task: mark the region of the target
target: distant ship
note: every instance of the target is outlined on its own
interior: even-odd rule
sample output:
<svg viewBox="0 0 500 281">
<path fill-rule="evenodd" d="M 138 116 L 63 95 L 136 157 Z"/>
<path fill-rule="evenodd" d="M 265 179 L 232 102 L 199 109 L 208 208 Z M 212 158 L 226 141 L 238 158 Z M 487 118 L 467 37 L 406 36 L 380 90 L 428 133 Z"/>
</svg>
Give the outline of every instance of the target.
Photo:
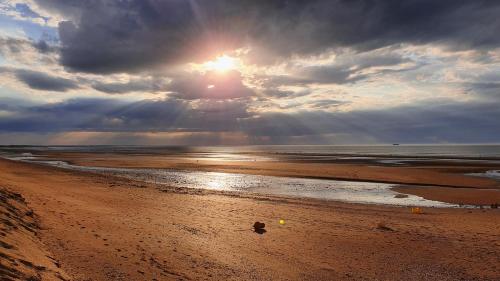
<svg viewBox="0 0 500 281">
<path fill-rule="evenodd" d="M 400 145 L 399 143 L 395 143 L 391 145 L 397 146 Z"/>
</svg>

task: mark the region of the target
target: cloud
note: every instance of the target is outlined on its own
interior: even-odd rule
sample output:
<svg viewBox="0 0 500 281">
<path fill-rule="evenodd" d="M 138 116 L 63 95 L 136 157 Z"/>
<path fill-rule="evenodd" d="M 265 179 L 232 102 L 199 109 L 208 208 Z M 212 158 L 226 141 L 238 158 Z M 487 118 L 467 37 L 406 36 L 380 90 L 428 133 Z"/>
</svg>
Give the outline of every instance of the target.
<svg viewBox="0 0 500 281">
<path fill-rule="evenodd" d="M 18 53 L 22 51 L 24 47 L 28 44 L 27 40 L 19 39 L 20 38 L 4 37 L 0 37 L 0 54 L 4 55 L 4 56 L 10 53 Z"/>
<path fill-rule="evenodd" d="M 298 91 L 282 90 L 278 89 L 276 85 L 284 85 L 276 81 L 272 81 L 277 84 L 273 86 L 269 80 L 264 80 L 267 81 L 264 86 L 269 87 L 262 91 L 262 93 L 265 97 L 276 98 L 291 98 L 307 96 L 307 95 L 311 94 L 311 90 L 302 90 Z"/>
<path fill-rule="evenodd" d="M 238 119 L 249 117 L 246 103 L 237 101 L 199 101 L 192 103 L 175 99 L 147 100 L 135 102 L 127 102 L 111 99 L 73 99 L 63 102 L 50 104 L 29 106 L 20 106 L 8 109 L 16 114 L 0 120 L 0 131 L 7 132 L 37 132 L 41 133 L 54 132 L 79 131 L 122 132 L 154 132 L 158 131 L 169 132 L 183 131 L 188 132 L 211 131 L 233 131 L 237 129 Z"/>
<path fill-rule="evenodd" d="M 244 131 L 257 138 L 265 136 L 270 143 L 290 143 L 290 139 L 301 138 L 308 140 L 325 138 L 327 144 L 328 135 L 342 135 L 344 140 L 349 139 L 350 143 L 359 144 L 358 140 L 369 140 L 373 143 L 437 143 L 441 142 L 462 143 L 497 143 L 500 139 L 500 133 L 496 128 L 500 119 L 500 109 L 497 105 L 489 103 L 450 103 L 446 104 L 411 106 L 401 106 L 388 109 L 368 110 L 357 110 L 346 112 L 304 111 L 292 113 L 265 113 L 244 120 L 240 124 Z"/>
<path fill-rule="evenodd" d="M 319 110 L 288 113 L 253 113 L 248 110 L 245 102 L 233 100 L 214 100 L 190 102 L 175 99 L 147 100 L 132 103 L 108 99 L 76 99 L 59 103 L 43 105 L 22 105 L 1 109 L 13 113 L 0 118 L 0 132 L 9 133 L 36 133 L 93 132 L 138 133 L 157 132 L 198 133 L 203 132 L 241 134 L 248 136 L 250 143 L 296 143 L 302 141 L 313 143 L 329 143 L 334 139 L 357 143 L 366 140 L 375 143 L 429 143 L 442 142 L 471 143 L 475 142 L 492 143 L 500 141 L 500 133 L 497 129 L 500 118 L 500 108 L 492 103 L 453 103 L 429 104 L 417 106 L 401 106 L 388 109 L 368 110 L 358 110 L 346 112 L 330 112 Z"/>
<path fill-rule="evenodd" d="M 48 24 L 49 18 L 42 15 L 32 9 L 33 2 L 28 1 L 15 0 L 17 1 L 0 1 L 0 15 L 9 17 L 18 21 L 31 22 L 37 24 Z"/>
<path fill-rule="evenodd" d="M 0 34 L 0 64 L 6 66 L 10 66 L 18 68 L 22 66 L 27 68 L 35 66 L 46 65 L 58 65 L 58 54 L 57 47 L 42 40 L 36 42 L 30 39 L 19 38 L 15 37 L 2 37 Z"/>
<path fill-rule="evenodd" d="M 298 75 L 302 77 L 307 77 L 308 84 L 316 83 L 319 84 L 340 84 L 351 83 L 365 78 L 364 75 L 355 74 L 356 71 L 347 68 L 343 66 L 309 66 L 299 70 Z"/>
<path fill-rule="evenodd" d="M 335 141 L 350 142 L 481 142 L 500 141 L 496 131 L 499 103 L 500 38 L 493 33 L 500 28 L 500 3 L 492 1 L 412 0 L 402 1 L 364 0 L 278 0 L 274 1 L 220 0 L 125 0 L 121 1 L 31 0 L 16 8 L 17 1 L 0 4 L 0 13 L 6 20 L 0 31 L 0 130 L 7 134 L 51 134 L 87 136 L 109 135 L 109 141 L 120 142 L 119 137 L 138 143 L 145 134 L 179 134 L 178 141 L 190 134 L 203 134 L 210 141 L 220 141 L 216 134 L 228 134 L 251 143 L 330 143 Z M 207 71 L 205 62 L 224 54 L 236 58 L 237 71 Z M 30 101 L 6 99 L 1 97 L 25 98 Z M 28 91 L 24 84 L 41 92 Z M 52 91 L 67 92 L 63 95 L 54 95 Z M 88 99 L 113 94 L 105 99 Z M 163 97 L 145 101 L 145 97 Z M 54 33 L 54 22 L 57 26 L 58 36 Z"/>
<path fill-rule="evenodd" d="M 294 61 L 288 63 L 286 70 L 289 74 L 275 75 L 260 75 L 259 79 L 263 82 L 263 86 L 267 88 L 272 93 L 276 87 L 285 86 L 307 86 L 313 84 L 323 84 L 321 85 L 335 84 L 339 85 L 346 84 L 352 84 L 379 74 L 399 72 L 417 69 L 421 64 L 417 63 L 411 59 L 403 55 L 401 49 L 390 47 L 361 53 L 346 50 L 342 50 L 333 53 L 335 58 L 330 61 L 314 64 L 314 59 Z"/>
<path fill-rule="evenodd" d="M 35 19 L 39 18 L 44 20 L 45 21 L 49 20 L 48 19 L 48 18 L 42 16 L 31 9 L 27 4 L 23 3 L 16 3 L 15 6 L 15 10 L 19 13 L 21 17 L 30 18 L 35 18 Z"/>
<path fill-rule="evenodd" d="M 169 87 L 170 91 L 174 92 L 176 97 L 180 99 L 192 100 L 193 99 L 225 99 L 244 98 L 252 96 L 254 92 L 243 84 L 241 74 L 237 71 L 232 70 L 224 73 L 220 73 L 215 71 L 211 71 L 204 73 L 185 73 L 173 78 L 173 80 Z"/>
<path fill-rule="evenodd" d="M 16 70 L 15 74 L 18 79 L 28 85 L 32 89 L 48 91 L 55 91 L 64 92 L 73 89 L 79 88 L 78 84 L 74 81 L 69 79 L 58 77 L 52 76 L 42 72 L 33 71 L 29 70 L 24 70 Z"/>
<path fill-rule="evenodd" d="M 41 53 L 46 54 L 44 53 L 56 52 L 58 49 L 54 46 L 51 45 L 44 40 L 40 40 L 36 42 L 34 42 L 32 43 L 35 48 Z"/>
<path fill-rule="evenodd" d="M 311 103 L 310 107 L 312 108 L 319 109 L 328 109 L 333 107 L 337 107 L 342 105 L 349 104 L 349 102 L 337 100 L 327 99 L 323 99 L 321 100 L 315 100 L 315 101 Z"/>
<path fill-rule="evenodd" d="M 276 59 L 299 55 L 319 54 L 333 48 L 344 47 L 359 51 L 365 51 L 402 43 L 416 44 L 437 43 L 456 49 L 489 49 L 499 47 L 500 39 L 495 33 L 500 27 L 500 3 L 493 1 L 413 0 L 403 1 L 333 1 L 329 0 L 293 1 L 234 1 L 230 0 L 206 1 L 161 1 L 157 0 L 97 1 L 35 0 L 40 7 L 63 16 L 67 19 L 59 23 L 59 33 L 62 45 L 61 54 L 61 63 L 72 70 L 95 73 L 134 72 L 175 63 L 198 61 L 222 52 L 249 46 L 256 57 Z"/>
<path fill-rule="evenodd" d="M 361 69 L 356 69 L 351 66 L 337 65 L 321 65 L 317 66 L 312 66 L 298 67 L 291 70 L 290 74 L 282 75 L 263 75 L 258 78 L 263 82 L 263 86 L 268 89 L 268 94 L 276 96 L 282 96 L 286 94 L 295 95 L 295 92 L 288 91 L 281 91 L 277 92 L 274 88 L 282 86 L 307 86 L 313 84 L 339 84 L 337 85 L 352 83 L 362 80 L 368 77 L 367 75 L 358 73 Z"/>
<path fill-rule="evenodd" d="M 111 83 L 101 82 L 96 82 L 92 84 L 92 88 L 96 90 L 110 94 L 121 94 L 133 92 L 150 92 L 167 91 L 168 82 L 158 78 L 145 78 L 141 79 L 133 79 L 127 82 L 122 83 L 118 82 Z"/>
<path fill-rule="evenodd" d="M 218 145 L 222 144 L 231 145 L 240 145 L 248 142 L 248 136 L 241 133 L 211 132 L 198 132 L 194 133 L 172 132 L 149 132 L 145 133 L 127 132 L 72 132 L 50 133 L 0 133 L 0 144 L 5 145 L 9 145 L 21 143 L 28 145 L 130 145 L 148 145 L 161 146 L 166 147 L 164 145 L 175 146 L 175 153 L 182 149 L 188 149 L 187 146 L 201 146 L 209 144 Z"/>
</svg>

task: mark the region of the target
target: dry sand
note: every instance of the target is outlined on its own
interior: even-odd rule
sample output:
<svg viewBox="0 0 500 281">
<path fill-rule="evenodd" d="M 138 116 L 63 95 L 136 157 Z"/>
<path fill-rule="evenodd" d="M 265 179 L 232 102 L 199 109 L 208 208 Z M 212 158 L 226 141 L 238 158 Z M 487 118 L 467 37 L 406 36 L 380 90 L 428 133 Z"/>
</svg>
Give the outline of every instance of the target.
<svg viewBox="0 0 500 281">
<path fill-rule="evenodd" d="M 69 278 L 63 270 L 59 268 L 59 264 L 42 245 L 40 240 L 37 236 L 40 229 L 36 215 L 32 209 L 28 208 L 23 197 L 19 194 L 0 186 L 0 212 L 1 216 L 0 243 L 0 280 L 4 281 L 15 280 L 29 280 L 33 281 L 40 280 L 68 280 Z"/>
<path fill-rule="evenodd" d="M 75 280 L 500 280 L 500 210 L 458 209 L 425 209 L 422 215 L 411 214 L 408 208 L 238 195 L 231 195 L 202 191 L 176 190 L 161 192 L 151 186 L 121 179 L 68 171 L 31 164 L 0 160 L 0 186 L 21 194 L 39 219 L 42 227 L 37 232 L 40 239 L 38 246 L 55 258 L 65 272 Z M 20 247 L 35 247 L 24 243 L 22 235 L 12 234 L 9 239 L 1 237 L 2 241 Z M 266 223 L 267 233 L 260 235 L 251 231 L 251 227 L 256 220 Z M 37 265 L 46 264 L 40 257 L 27 255 L 25 251 L 23 258 Z M 11 251 L 2 244 L 2 269 L 5 263 L 4 253 Z M 278 225 L 279 218 L 285 219 L 286 225 Z"/>
</svg>

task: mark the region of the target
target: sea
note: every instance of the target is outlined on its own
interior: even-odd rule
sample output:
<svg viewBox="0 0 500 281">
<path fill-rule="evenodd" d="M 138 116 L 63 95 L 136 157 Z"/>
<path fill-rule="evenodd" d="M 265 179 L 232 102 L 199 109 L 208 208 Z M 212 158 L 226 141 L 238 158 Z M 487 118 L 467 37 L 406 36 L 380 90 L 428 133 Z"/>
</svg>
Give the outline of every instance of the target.
<svg viewBox="0 0 500 281">
<path fill-rule="evenodd" d="M 144 146 L 122 145 L 102 145 L 80 146 L 23 146 L 19 145 L 7 146 L 0 146 L 1 151 L 29 150 L 40 151 L 60 151 L 93 152 L 136 153 L 185 154 L 198 154 L 202 155 L 223 154 L 258 154 L 281 155 L 328 156 L 350 155 L 367 156 L 387 156 L 432 157 L 471 158 L 484 158 L 482 159 L 495 158 L 500 159 L 500 145 L 406 145 L 392 144 L 390 145 L 268 145 L 246 146 Z"/>
</svg>

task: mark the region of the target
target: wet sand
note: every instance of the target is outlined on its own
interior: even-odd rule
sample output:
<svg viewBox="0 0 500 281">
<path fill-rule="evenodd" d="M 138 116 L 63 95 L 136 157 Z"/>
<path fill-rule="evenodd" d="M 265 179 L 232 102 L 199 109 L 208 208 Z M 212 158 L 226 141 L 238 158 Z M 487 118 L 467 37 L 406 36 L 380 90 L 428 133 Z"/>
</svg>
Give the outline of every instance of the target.
<svg viewBox="0 0 500 281">
<path fill-rule="evenodd" d="M 278 176 L 316 178 L 342 180 L 393 183 L 413 187 L 397 188 L 398 192 L 416 195 L 432 200 L 456 204 L 479 205 L 489 205 L 495 203 L 500 203 L 500 183 L 492 179 L 469 176 L 465 173 L 483 172 L 489 170 L 499 170 L 500 166 L 482 163 L 431 162 L 424 164 L 400 166 L 376 165 L 370 162 L 357 164 L 278 161 L 235 161 L 201 160 L 186 158 L 165 157 L 164 155 L 127 155 L 115 153 L 99 153 L 52 152 L 43 154 L 48 160 L 63 160 L 77 165 L 86 166 L 134 168 L 160 168 L 235 173 Z M 438 188 L 421 187 L 423 186 L 442 187 Z"/>
<path fill-rule="evenodd" d="M 500 189 L 489 189 L 467 188 L 440 187 L 432 186 L 401 186 L 392 189 L 395 191 L 402 193 L 410 194 L 422 197 L 429 200 L 439 201 L 444 202 L 461 205 L 476 205 L 487 207 L 493 204 L 500 204 Z"/>
<path fill-rule="evenodd" d="M 151 185 L 122 179 L 5 160 L 0 160 L 0 186 L 21 194 L 39 219 L 41 227 L 36 233 L 41 245 L 73 280 L 461 280 L 498 280 L 500 259 L 500 211 L 492 209 L 442 209 L 424 208 L 424 215 L 414 215 L 406 208 L 236 194 L 183 189 L 173 189 L 163 193 Z M 261 235 L 250 230 L 256 220 L 266 223 L 267 232 Z M 278 225 L 279 218 L 285 219 L 286 225 Z M 33 256 L 32 264 L 43 263 Z M 14 245 L 18 239 L 14 236 L 9 243 Z"/>
<path fill-rule="evenodd" d="M 140 155 L 101 153 L 70 153 L 52 152 L 43 154 L 47 159 L 66 161 L 76 165 L 104 167 L 139 168 L 160 168 L 196 170 L 266 175 L 338 179 L 382 182 L 408 184 L 423 184 L 439 186 L 462 187 L 500 188 L 500 184 L 490 179 L 471 177 L 462 174 L 495 169 L 500 169 L 500 166 L 491 165 L 491 166 L 469 164 L 457 165 L 438 165 L 434 162 L 430 162 L 426 165 L 400 167 L 377 165 L 370 162 L 359 164 L 276 161 L 233 161 L 211 160 L 199 160 L 187 158 L 166 157 L 162 155 Z"/>
</svg>

